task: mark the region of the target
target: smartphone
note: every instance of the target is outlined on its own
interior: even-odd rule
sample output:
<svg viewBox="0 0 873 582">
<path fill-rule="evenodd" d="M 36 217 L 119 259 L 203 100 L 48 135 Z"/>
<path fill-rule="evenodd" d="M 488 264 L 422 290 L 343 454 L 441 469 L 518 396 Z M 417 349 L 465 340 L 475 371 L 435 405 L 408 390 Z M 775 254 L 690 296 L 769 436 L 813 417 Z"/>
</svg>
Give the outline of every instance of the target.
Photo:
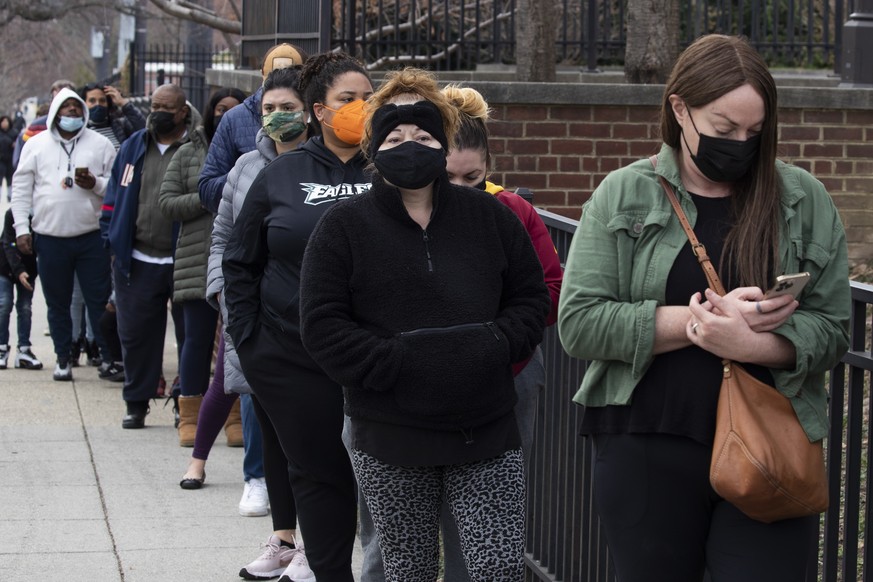
<svg viewBox="0 0 873 582">
<path fill-rule="evenodd" d="M 75 170 L 75 174 L 77 177 L 80 176 L 87 176 L 90 170 L 86 167 L 76 167 Z"/>
<path fill-rule="evenodd" d="M 810 273 L 806 272 L 782 275 L 776 278 L 776 281 L 772 288 L 765 293 L 765 299 L 767 299 L 787 294 L 792 296 L 796 299 L 804 287 L 808 282 L 810 278 Z"/>
</svg>

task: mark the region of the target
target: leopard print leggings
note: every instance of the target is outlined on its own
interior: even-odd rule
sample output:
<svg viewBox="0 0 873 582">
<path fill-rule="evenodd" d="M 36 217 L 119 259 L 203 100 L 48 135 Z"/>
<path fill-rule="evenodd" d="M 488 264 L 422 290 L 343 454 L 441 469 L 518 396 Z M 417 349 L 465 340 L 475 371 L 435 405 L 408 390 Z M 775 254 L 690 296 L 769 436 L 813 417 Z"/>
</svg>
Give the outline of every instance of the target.
<svg viewBox="0 0 873 582">
<path fill-rule="evenodd" d="M 386 581 L 391 582 L 433 582 L 437 579 L 439 564 L 439 522 L 442 499 L 446 499 L 458 526 L 464 559 L 473 582 L 517 582 L 523 579 L 525 495 L 523 455 L 519 448 L 495 458 L 468 464 L 421 467 L 402 467 L 384 463 L 358 450 L 352 450 L 352 462 L 358 481 L 372 515 L 384 562 Z"/>
</svg>

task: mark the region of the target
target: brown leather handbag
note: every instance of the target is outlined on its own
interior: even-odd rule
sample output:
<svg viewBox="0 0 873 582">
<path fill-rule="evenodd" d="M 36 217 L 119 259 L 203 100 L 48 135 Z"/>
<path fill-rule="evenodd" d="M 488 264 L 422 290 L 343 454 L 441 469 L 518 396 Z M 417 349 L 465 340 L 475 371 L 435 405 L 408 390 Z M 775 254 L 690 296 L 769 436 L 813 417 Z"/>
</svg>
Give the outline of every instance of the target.
<svg viewBox="0 0 873 582">
<path fill-rule="evenodd" d="M 766 523 L 821 513 L 828 508 L 828 484 L 821 441 L 810 443 L 789 400 L 776 389 L 756 379 L 740 365 L 729 360 L 723 360 L 724 372 L 718 403 L 715 434 L 710 470 L 710 482 L 716 492 L 751 518 Z M 723 296 L 725 291 L 703 245 L 699 243 L 672 189 L 665 179 L 659 176 L 662 185 L 692 245 L 692 249 L 707 277 L 711 289 Z"/>
</svg>

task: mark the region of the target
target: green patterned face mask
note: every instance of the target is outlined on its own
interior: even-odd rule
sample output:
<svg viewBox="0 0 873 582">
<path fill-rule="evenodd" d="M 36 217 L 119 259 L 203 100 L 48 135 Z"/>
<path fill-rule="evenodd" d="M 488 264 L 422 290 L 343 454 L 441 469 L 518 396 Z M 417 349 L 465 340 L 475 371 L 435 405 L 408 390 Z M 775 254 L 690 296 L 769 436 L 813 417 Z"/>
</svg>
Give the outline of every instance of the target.
<svg viewBox="0 0 873 582">
<path fill-rule="evenodd" d="M 301 110 L 295 112 L 279 111 L 275 111 L 263 117 L 263 129 L 268 136 L 276 142 L 281 143 L 286 143 L 291 141 L 299 136 L 305 131 L 307 126 L 304 120 L 306 112 Z"/>
</svg>

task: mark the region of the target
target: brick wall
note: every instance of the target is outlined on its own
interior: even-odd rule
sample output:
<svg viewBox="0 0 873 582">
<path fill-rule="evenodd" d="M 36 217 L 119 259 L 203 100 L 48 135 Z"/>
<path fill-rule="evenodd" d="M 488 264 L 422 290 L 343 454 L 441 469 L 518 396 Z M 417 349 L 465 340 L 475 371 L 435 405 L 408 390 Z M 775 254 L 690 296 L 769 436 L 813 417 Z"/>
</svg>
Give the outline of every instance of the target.
<svg viewBox="0 0 873 582">
<path fill-rule="evenodd" d="M 579 218 L 582 205 L 607 173 L 658 151 L 659 145 L 657 119 L 664 86 L 623 84 L 621 72 L 587 74 L 565 70 L 559 72 L 560 83 L 514 83 L 514 70 L 440 73 L 440 82 L 457 82 L 480 90 L 494 110 L 491 126 L 494 181 L 510 189 L 525 187 L 534 192 L 534 205 L 575 219 Z M 807 169 L 825 184 L 839 209 L 847 230 L 850 260 L 855 264 L 873 264 L 873 89 L 841 88 L 829 73 L 783 74 L 777 71 L 773 73 L 779 87 L 780 119 L 780 159 Z M 262 80 L 256 71 L 209 71 L 206 79 L 212 86 L 236 86 L 253 92 Z M 374 80 L 378 85 L 380 73 L 374 73 Z"/>
<path fill-rule="evenodd" d="M 658 151 L 658 107 L 649 105 L 547 105 L 513 104 L 493 105 L 493 120 L 490 126 L 494 181 L 508 188 L 526 187 L 534 191 L 534 205 L 577 220 L 581 213 L 581 206 L 607 173 Z M 853 264 L 873 263 L 873 109 L 828 109 L 807 107 L 780 109 L 779 158 L 802 167 L 820 179 L 833 197 L 846 227 L 850 259 Z"/>
</svg>

